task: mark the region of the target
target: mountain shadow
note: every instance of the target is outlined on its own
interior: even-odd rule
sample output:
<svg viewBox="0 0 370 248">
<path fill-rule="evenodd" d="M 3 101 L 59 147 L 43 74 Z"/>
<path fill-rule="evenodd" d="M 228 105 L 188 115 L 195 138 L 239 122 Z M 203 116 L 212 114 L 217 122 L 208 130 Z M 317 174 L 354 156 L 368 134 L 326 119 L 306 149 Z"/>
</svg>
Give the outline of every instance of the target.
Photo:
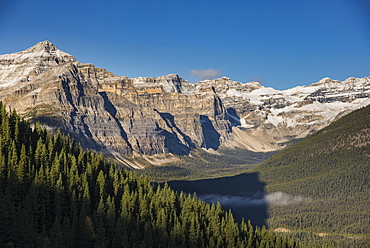
<svg viewBox="0 0 370 248">
<path fill-rule="evenodd" d="M 189 147 L 181 143 L 181 142 L 175 134 L 167 131 L 167 130 L 162 129 L 161 131 L 161 135 L 162 135 L 165 137 L 164 144 L 170 153 L 177 155 L 189 155 L 191 150 Z"/>
<path fill-rule="evenodd" d="M 241 125 L 240 118 L 236 112 L 237 111 L 233 108 L 227 108 L 226 111 L 228 118 L 233 127 L 238 126 L 240 126 Z"/>
<path fill-rule="evenodd" d="M 267 212 L 267 205 L 265 201 L 265 184 L 259 180 L 259 173 L 245 173 L 235 176 L 212 179 L 208 179 L 193 181 L 169 181 L 168 184 L 171 188 L 179 192 L 189 193 L 191 194 L 196 193 L 200 199 L 208 203 L 215 203 L 220 202 L 223 209 L 226 210 L 231 209 L 232 212 L 236 221 L 241 222 L 242 218 L 245 220 L 251 220 L 252 225 L 256 225 L 261 226 L 266 224 L 265 221 L 268 217 Z"/>
<path fill-rule="evenodd" d="M 99 92 L 100 96 L 103 98 L 104 102 L 104 108 L 112 117 L 116 123 L 120 130 L 120 136 L 124 138 L 127 142 L 129 145 L 127 133 L 125 131 L 116 116 L 117 112 L 117 110 L 113 104 L 112 104 L 107 95 L 106 92 Z M 131 149 L 131 146 L 130 147 Z"/>
<path fill-rule="evenodd" d="M 77 96 L 74 96 L 71 90 L 70 86 L 71 82 L 69 78 L 62 81 L 62 85 L 65 96 L 67 100 L 70 104 L 73 110 L 70 113 L 70 120 L 69 120 L 71 128 L 67 128 L 69 126 L 61 125 L 63 131 L 71 134 L 71 137 L 75 139 L 79 143 L 85 147 L 87 147 L 98 150 L 102 148 L 102 145 L 98 144 L 94 139 L 89 127 L 85 121 L 85 116 L 78 114 L 78 109 L 76 106 L 76 102 L 75 98 L 79 99 L 85 95 L 83 86 L 80 81 L 76 77 Z M 77 125 L 76 124 L 76 120 L 78 120 L 81 122 L 83 129 L 79 130 L 75 130 Z M 56 123 L 52 123 L 51 126 L 55 126 Z M 40 119 L 41 122 L 45 120 Z M 47 123 L 46 121 L 41 123 Z"/>
<path fill-rule="evenodd" d="M 202 145 L 202 147 L 204 147 L 207 149 L 211 148 L 215 150 L 217 150 L 220 145 L 220 135 L 214 127 L 210 119 L 205 115 L 200 115 L 200 121 L 202 129 L 203 137 L 204 137 L 204 141 Z"/>
<path fill-rule="evenodd" d="M 159 114 L 161 118 L 165 121 L 166 125 L 172 132 L 162 129 L 162 133 L 161 133 L 165 138 L 165 146 L 171 154 L 172 153 L 178 155 L 188 155 L 190 154 L 190 150 L 196 147 L 194 143 L 192 142 L 190 137 L 185 134 L 179 129 L 175 123 L 174 117 L 172 114 L 168 113 L 159 112 L 158 110 L 154 109 L 153 110 Z"/>
</svg>

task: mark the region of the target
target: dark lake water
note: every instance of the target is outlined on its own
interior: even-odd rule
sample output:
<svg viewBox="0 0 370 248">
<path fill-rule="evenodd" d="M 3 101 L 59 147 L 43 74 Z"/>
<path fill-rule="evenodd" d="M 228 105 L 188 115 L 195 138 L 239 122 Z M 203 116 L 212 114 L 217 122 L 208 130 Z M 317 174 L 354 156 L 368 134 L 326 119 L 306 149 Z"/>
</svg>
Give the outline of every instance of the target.
<svg viewBox="0 0 370 248">
<path fill-rule="evenodd" d="M 264 183 L 259 181 L 258 177 L 258 173 L 250 173 L 246 174 L 241 174 L 236 176 L 212 179 L 208 179 L 193 181 L 169 181 L 168 183 L 171 188 L 179 192 L 183 192 L 192 194 L 195 192 L 200 199 L 208 203 L 215 203 L 220 202 L 223 209 L 226 210 L 231 209 L 234 215 L 236 221 L 240 222 L 243 217 L 246 221 L 251 220 L 253 226 L 258 225 L 259 226 L 264 225 L 267 218 L 267 205 L 264 199 L 265 199 Z"/>
</svg>

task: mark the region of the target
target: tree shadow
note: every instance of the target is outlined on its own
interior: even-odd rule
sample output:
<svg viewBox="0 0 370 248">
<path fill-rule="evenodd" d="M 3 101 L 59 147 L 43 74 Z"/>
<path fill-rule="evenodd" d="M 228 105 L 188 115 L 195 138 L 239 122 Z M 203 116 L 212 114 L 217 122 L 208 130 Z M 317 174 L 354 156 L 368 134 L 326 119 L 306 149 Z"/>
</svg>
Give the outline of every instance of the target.
<svg viewBox="0 0 370 248">
<path fill-rule="evenodd" d="M 207 149 L 211 148 L 215 150 L 217 150 L 220 145 L 220 135 L 214 127 L 210 119 L 205 115 L 200 115 L 200 121 L 202 129 L 202 131 L 204 139 L 202 146 L 203 147 L 204 147 Z"/>
<path fill-rule="evenodd" d="M 236 221 L 241 222 L 242 218 L 245 220 L 251 220 L 251 224 L 261 226 L 266 224 L 266 220 L 268 216 L 267 209 L 267 205 L 265 199 L 265 192 L 264 188 L 266 184 L 260 181 L 258 173 L 245 173 L 236 176 L 192 181 L 169 181 L 168 183 L 171 188 L 179 192 L 191 193 L 192 194 L 195 192 L 200 199 L 208 203 L 213 203 L 220 202 L 223 209 L 226 210 L 231 209 L 232 212 Z"/>
</svg>

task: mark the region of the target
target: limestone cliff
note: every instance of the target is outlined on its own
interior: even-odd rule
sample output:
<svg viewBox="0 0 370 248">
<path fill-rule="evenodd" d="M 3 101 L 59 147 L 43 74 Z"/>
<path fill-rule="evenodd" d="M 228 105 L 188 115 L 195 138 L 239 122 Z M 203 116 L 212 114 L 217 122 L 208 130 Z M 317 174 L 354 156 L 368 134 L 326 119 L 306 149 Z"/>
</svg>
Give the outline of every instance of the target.
<svg viewBox="0 0 370 248">
<path fill-rule="evenodd" d="M 233 140 L 228 140 L 222 145 L 232 147 L 237 146 L 246 148 L 255 151 L 269 151 L 282 148 L 284 143 L 291 141 L 292 139 L 303 138 L 309 134 L 321 129 L 329 124 L 333 121 L 356 109 L 370 104 L 369 96 L 370 92 L 370 77 L 360 78 L 349 78 L 342 82 L 325 78 L 309 86 L 300 86 L 286 90 L 276 90 L 272 88 L 264 87 L 255 82 L 243 84 L 224 77 L 224 78 L 200 82 L 195 85 L 196 89 L 205 92 L 207 88 L 214 87 L 222 100 L 223 104 L 233 128 Z"/>
<path fill-rule="evenodd" d="M 32 121 L 40 121 L 53 130 L 59 128 L 73 137 L 85 147 L 98 150 L 111 155 L 121 160 L 132 154 L 143 154 L 150 155 L 162 153 L 187 154 L 195 147 L 217 150 L 220 146 L 233 147 L 242 147 L 255 151 L 269 151 L 283 148 L 281 144 L 295 138 L 300 138 L 325 126 L 343 114 L 370 103 L 368 97 L 370 90 L 370 78 L 357 79 L 351 78 L 343 82 L 331 80 L 326 78 L 315 84 L 298 87 L 284 91 L 280 91 L 264 87 L 255 82 L 243 84 L 225 77 L 191 84 L 175 74 L 152 78 L 130 78 L 123 76 L 116 76 L 106 70 L 90 64 L 79 63 L 73 56 L 61 51 L 49 41 L 43 41 L 24 51 L 12 54 L 0 55 L 0 99 L 11 109 L 15 109 L 21 114 Z"/>
<path fill-rule="evenodd" d="M 85 64 L 77 62 L 74 57 L 57 49 L 54 45 L 46 41 L 37 44 L 33 47 L 22 52 L 0 56 L 0 100 L 4 101 L 10 109 L 16 109 L 19 113 L 33 121 L 39 121 L 47 125 L 51 129 L 61 128 L 64 132 L 68 133 L 85 147 L 109 153 L 115 156 L 119 155 L 126 156 L 136 153 L 149 155 L 161 153 L 188 154 L 191 148 L 200 147 L 217 149 L 223 140 L 229 139 L 231 127 L 221 101 L 215 92 L 207 96 L 189 93 L 194 88 L 177 75 L 171 75 L 154 78 L 138 78 L 132 79 L 122 76 L 116 76 L 104 69 L 98 68 L 90 64 Z"/>
</svg>

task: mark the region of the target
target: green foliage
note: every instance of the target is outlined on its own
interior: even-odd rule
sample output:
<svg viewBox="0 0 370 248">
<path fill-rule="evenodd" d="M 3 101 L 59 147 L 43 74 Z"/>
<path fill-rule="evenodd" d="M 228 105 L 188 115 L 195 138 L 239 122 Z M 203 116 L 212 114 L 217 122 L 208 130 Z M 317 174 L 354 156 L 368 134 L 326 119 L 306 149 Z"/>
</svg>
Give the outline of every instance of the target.
<svg viewBox="0 0 370 248">
<path fill-rule="evenodd" d="M 236 224 L 231 212 L 225 213 L 219 205 L 209 205 L 192 196 L 181 193 L 178 195 L 166 185 L 155 187 L 150 183 L 147 177 L 137 176 L 132 172 L 117 169 L 115 165 L 104 159 L 102 155 L 89 151 L 84 151 L 69 138 L 62 135 L 59 131 L 53 136 L 37 123 L 32 129 L 27 121 L 23 120 L 13 111 L 9 116 L 0 101 L 0 222 L 0 247 L 28 247 L 203 247 L 277 247 L 298 247 L 294 240 L 287 240 L 265 229 L 253 229 L 249 223 Z"/>
<path fill-rule="evenodd" d="M 370 232 L 370 216 L 369 212 L 370 200 L 370 183 L 370 106 L 349 114 L 329 126 L 281 152 L 252 170 L 261 174 L 259 178 L 267 184 L 265 191 L 270 192 L 282 191 L 292 195 L 299 195 L 311 199 L 292 206 L 270 206 L 268 224 L 272 228 L 283 227 L 293 230 L 327 234 L 327 238 L 339 246 L 347 247 L 347 243 L 353 247 L 360 247 L 365 245 L 365 235 Z"/>
</svg>

